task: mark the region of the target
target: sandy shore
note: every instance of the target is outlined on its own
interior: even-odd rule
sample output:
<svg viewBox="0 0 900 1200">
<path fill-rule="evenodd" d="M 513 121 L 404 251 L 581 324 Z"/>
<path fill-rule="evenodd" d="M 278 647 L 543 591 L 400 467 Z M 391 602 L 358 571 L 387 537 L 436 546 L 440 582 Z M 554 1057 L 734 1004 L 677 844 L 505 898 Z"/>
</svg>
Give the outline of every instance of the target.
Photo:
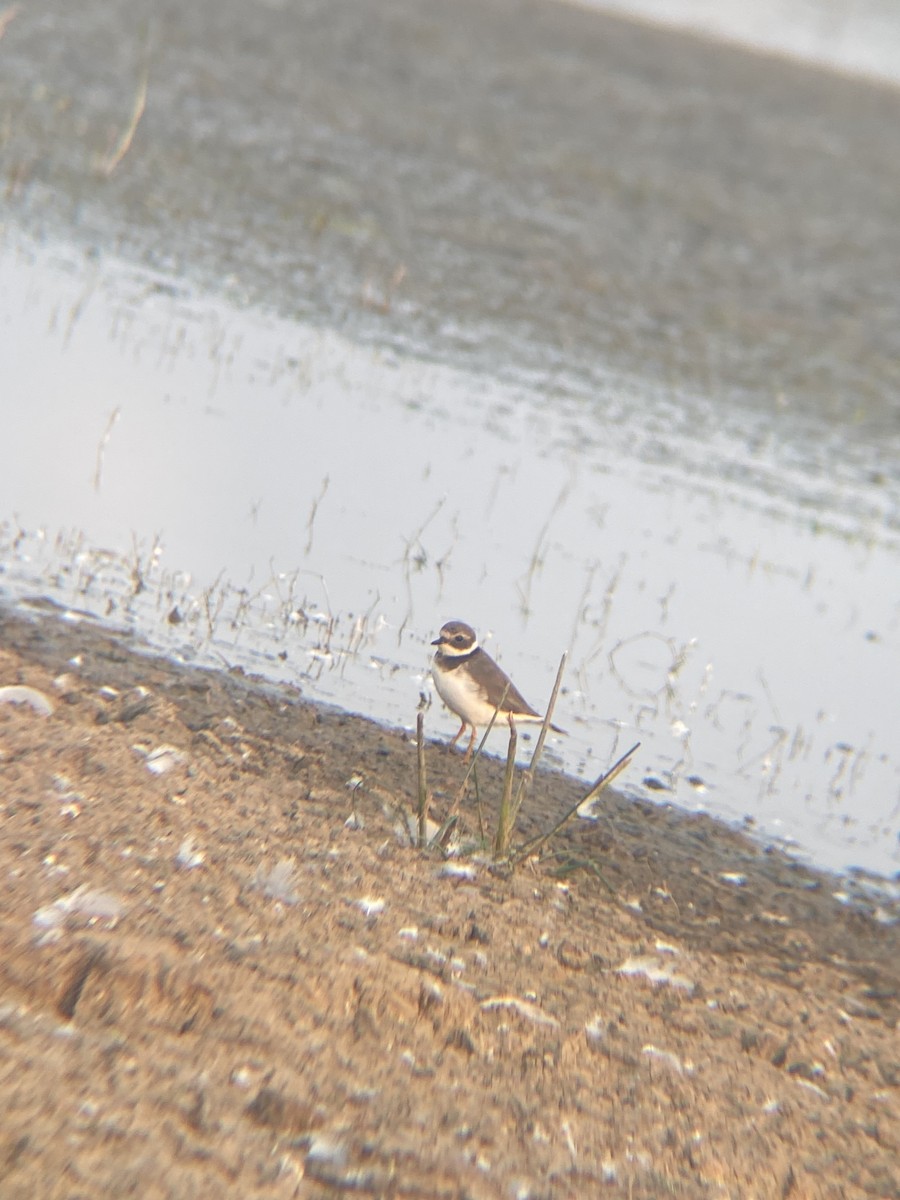
<svg viewBox="0 0 900 1200">
<path fill-rule="evenodd" d="M 509 872 L 476 855 L 452 861 L 411 848 L 401 829 L 415 794 L 415 748 L 402 732 L 315 706 L 241 675 L 192 670 L 134 650 L 126 637 L 49 615 L 0 612 L 0 685 L 32 687 L 53 705 L 49 716 L 26 703 L 0 703 L 2 937 L 0 1191 L 4 1197 L 159 1196 L 686 1197 L 899 1196 L 900 1110 L 900 939 L 897 926 L 832 898 L 834 883 L 709 821 L 609 796 L 604 820 L 577 823 L 543 856 Z M 548 825 L 584 785 L 547 773 L 537 780 L 520 829 L 523 838 Z M 431 813 L 440 820 L 463 777 L 459 755 L 428 745 Z M 499 792 L 501 764 L 492 759 L 478 773 L 486 822 Z M 462 804 L 463 825 L 478 834 L 472 796 Z"/>
</svg>

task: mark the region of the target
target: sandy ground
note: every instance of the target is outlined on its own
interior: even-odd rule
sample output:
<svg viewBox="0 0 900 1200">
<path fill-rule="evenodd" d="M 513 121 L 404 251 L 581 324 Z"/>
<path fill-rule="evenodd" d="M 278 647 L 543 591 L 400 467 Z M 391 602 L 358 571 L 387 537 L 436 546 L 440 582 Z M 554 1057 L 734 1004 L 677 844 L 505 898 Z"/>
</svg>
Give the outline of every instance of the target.
<svg viewBox="0 0 900 1200">
<path fill-rule="evenodd" d="M 415 748 L 402 732 L 320 708 L 240 675 L 203 672 L 137 652 L 126 638 L 77 622 L 0 611 L 0 686 L 25 685 L 50 698 L 51 715 L 25 703 L 0 703 L 2 911 L 0 915 L 0 1196 L 25 1197 L 538 1197 L 900 1197 L 900 925 L 833 898 L 834 883 L 707 820 L 608 795 L 603 820 L 578 823 L 553 842 L 554 853 L 510 872 L 474 856 L 449 861 L 409 846 L 399 817 L 415 803 Z M 577 782 L 548 773 L 536 780 L 519 837 L 539 831 L 577 795 Z M 428 745 L 432 816 L 446 814 L 463 774 L 459 755 Z M 499 794 L 500 763 L 487 760 L 478 771 L 484 808 Z M 461 806 L 468 831 L 478 832 L 472 801 Z"/>
</svg>

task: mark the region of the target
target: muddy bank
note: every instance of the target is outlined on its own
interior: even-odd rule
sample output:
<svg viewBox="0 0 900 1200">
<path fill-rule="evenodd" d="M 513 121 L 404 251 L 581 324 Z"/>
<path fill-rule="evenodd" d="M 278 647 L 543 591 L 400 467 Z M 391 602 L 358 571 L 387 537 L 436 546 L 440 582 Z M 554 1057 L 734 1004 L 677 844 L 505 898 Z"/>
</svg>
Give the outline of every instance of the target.
<svg viewBox="0 0 900 1200">
<path fill-rule="evenodd" d="M 51 699 L 52 715 L 22 704 L 0 704 L 1 862 L 6 885 L 0 927 L 2 1086 L 7 1102 L 0 1153 L 3 1196 L 144 1195 L 585 1196 L 896 1196 L 900 1121 L 898 925 L 833 899 L 834 883 L 709 821 L 610 796 L 603 821 L 572 827 L 547 856 L 510 874 L 475 858 L 453 864 L 409 848 L 399 827 L 415 793 L 415 751 L 405 735 L 234 674 L 197 671 L 137 652 L 126 639 L 93 626 L 4 611 L 0 617 L 0 686 L 25 685 Z M 583 785 L 549 773 L 536 780 L 522 836 L 544 827 Z M 432 743 L 427 752 L 434 818 L 446 812 L 462 776 L 459 757 Z M 479 774 L 487 822 L 499 788 L 500 762 L 490 761 Z M 471 796 L 462 807 L 468 830 L 478 830 Z"/>
</svg>

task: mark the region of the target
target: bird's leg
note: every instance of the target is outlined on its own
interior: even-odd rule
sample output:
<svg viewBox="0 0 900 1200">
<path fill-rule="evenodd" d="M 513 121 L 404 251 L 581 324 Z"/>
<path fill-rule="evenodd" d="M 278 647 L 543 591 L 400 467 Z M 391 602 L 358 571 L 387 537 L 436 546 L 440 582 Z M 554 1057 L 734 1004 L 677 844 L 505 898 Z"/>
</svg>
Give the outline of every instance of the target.
<svg viewBox="0 0 900 1200">
<path fill-rule="evenodd" d="M 470 737 L 468 746 L 464 758 L 464 762 L 468 762 L 472 755 L 477 732 L 476 726 L 472 724 L 471 729 L 472 731 Z"/>
<path fill-rule="evenodd" d="M 456 745 L 464 731 L 467 727 L 467 722 L 463 721 L 462 722 L 459 729 L 450 744 L 450 748 Z"/>
</svg>

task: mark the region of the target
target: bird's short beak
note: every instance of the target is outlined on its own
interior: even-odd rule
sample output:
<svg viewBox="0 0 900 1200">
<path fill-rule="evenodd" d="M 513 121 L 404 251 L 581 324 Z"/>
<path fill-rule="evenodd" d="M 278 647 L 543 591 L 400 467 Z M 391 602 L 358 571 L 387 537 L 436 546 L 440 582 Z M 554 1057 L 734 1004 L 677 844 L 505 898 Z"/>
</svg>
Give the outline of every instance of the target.
<svg viewBox="0 0 900 1200">
<path fill-rule="evenodd" d="M 432 641 L 430 645 L 437 646 L 443 644 L 443 638 L 439 637 Z"/>
</svg>

